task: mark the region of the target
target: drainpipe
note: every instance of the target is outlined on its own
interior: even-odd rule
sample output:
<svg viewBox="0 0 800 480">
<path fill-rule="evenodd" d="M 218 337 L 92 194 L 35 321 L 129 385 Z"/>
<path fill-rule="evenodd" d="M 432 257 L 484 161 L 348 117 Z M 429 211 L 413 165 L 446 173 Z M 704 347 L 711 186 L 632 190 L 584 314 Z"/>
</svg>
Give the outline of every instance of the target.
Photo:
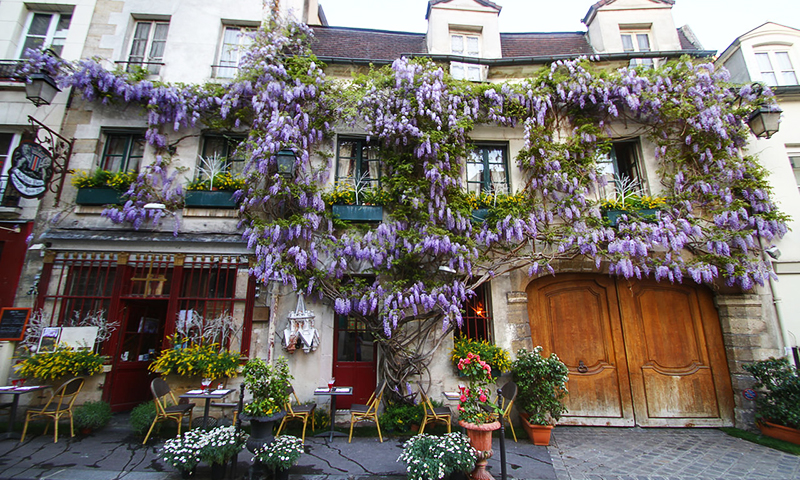
<svg viewBox="0 0 800 480">
<path fill-rule="evenodd" d="M 274 354 L 275 340 L 277 316 L 277 311 L 279 303 L 279 299 L 275 292 L 276 282 L 270 280 L 270 284 L 268 294 L 271 300 L 269 325 L 268 330 L 268 337 L 267 356 L 266 360 L 269 365 L 274 365 Z"/>
<path fill-rule="evenodd" d="M 772 275 L 769 275 L 769 282 L 771 293 L 773 306 L 779 328 L 779 339 L 781 343 L 780 347 L 783 352 L 783 357 L 788 355 L 786 348 L 788 345 L 786 341 L 784 330 L 784 325 L 781 316 L 781 310 L 779 304 L 782 300 L 777 296 L 776 285 Z M 765 249 L 763 245 L 763 240 L 759 237 L 759 245 L 761 248 L 761 257 L 764 262 L 768 262 L 774 273 L 774 258 L 768 257 Z"/>
</svg>

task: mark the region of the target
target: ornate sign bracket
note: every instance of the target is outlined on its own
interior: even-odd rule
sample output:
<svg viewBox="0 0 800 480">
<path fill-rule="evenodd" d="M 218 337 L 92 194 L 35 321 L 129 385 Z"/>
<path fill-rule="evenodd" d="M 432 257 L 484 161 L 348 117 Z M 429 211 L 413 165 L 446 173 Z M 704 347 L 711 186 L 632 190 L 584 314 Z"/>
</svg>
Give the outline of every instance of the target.
<svg viewBox="0 0 800 480">
<path fill-rule="evenodd" d="M 32 132 L 32 140 L 50 153 L 52 160 L 52 174 L 47 182 L 47 189 L 51 192 L 55 194 L 54 206 L 58 208 L 64 184 L 67 174 L 71 172 L 69 168 L 69 163 L 73 149 L 74 139 L 67 139 L 31 116 L 28 116 L 28 120 L 31 126 Z"/>
</svg>

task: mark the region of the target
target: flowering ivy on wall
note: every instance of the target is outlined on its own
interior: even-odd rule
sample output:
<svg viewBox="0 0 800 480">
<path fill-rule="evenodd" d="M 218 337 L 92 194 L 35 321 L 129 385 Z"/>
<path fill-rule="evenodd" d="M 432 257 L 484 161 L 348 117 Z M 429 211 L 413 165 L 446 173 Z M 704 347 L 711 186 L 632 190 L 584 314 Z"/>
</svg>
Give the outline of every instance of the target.
<svg viewBox="0 0 800 480">
<path fill-rule="evenodd" d="M 236 79 L 228 85 L 168 85 L 105 70 L 95 60 L 56 65 L 41 55 L 32 55 L 35 68 L 49 68 L 62 87 L 72 87 L 87 100 L 141 105 L 148 126 L 147 141 L 164 151 L 170 132 L 205 125 L 247 126 L 245 185 L 239 192 L 242 233 L 257 260 L 250 272 L 263 282 L 275 280 L 329 299 L 338 314 L 355 316 L 385 334 L 389 370 L 398 374 L 390 383 L 400 384 L 404 364 L 425 365 L 443 336 L 429 326 L 461 324 L 461 306 L 477 285 L 510 270 L 525 269 L 529 275 L 555 271 L 558 261 L 584 257 L 616 276 L 710 283 L 719 278 L 748 290 L 772 274 L 759 255 L 761 244 L 786 234 L 786 218 L 771 200 L 765 172 L 755 159 L 742 153 L 748 133 L 743 119 L 759 104 L 772 102 L 770 90 L 760 96 L 748 86 L 733 88 L 725 71 L 684 58 L 657 69 L 621 68 L 613 72 L 595 67 L 589 58 L 555 62 L 532 77 L 515 83 L 477 84 L 452 79 L 441 65 L 426 59 L 398 59 L 390 66 L 372 69 L 348 82 L 331 81 L 309 48 L 310 30 L 306 25 L 272 19 L 258 33 Z M 361 127 L 367 138 L 379 142 L 385 221 L 375 227 L 335 224 L 322 192 L 332 170 L 328 160 L 335 126 Z M 659 210 L 653 218 L 624 217 L 613 227 L 602 219 L 598 160 L 611 149 L 612 125 L 623 123 L 652 142 L 660 176 Z M 470 215 L 476 199 L 466 193 L 462 173 L 476 124 L 518 129 L 525 144 L 515 159 L 525 182 L 505 201 L 497 202 L 489 222 L 474 224 Z M 137 229 L 144 219 L 140 205 L 144 189 L 169 201 L 177 187 L 161 166 L 162 160 L 127 192 L 134 203 L 104 214 L 114 222 L 130 222 Z M 297 156 L 291 178 L 278 174 L 277 153 L 289 149 Z M 411 334 L 401 326 L 422 321 L 424 334 Z M 432 341 L 434 349 L 409 349 Z"/>
</svg>

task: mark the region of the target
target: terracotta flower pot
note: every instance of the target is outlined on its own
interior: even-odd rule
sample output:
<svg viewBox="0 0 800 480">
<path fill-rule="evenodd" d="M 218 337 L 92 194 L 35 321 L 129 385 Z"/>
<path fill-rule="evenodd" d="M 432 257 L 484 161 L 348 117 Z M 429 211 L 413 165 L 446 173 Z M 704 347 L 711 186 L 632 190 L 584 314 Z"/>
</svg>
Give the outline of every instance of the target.
<svg viewBox="0 0 800 480">
<path fill-rule="evenodd" d="M 487 470 L 486 472 L 486 467 L 488 460 L 493 454 L 492 447 L 492 432 L 500 428 L 501 424 L 497 421 L 486 424 L 474 424 L 460 420 L 458 424 L 466 429 L 472 447 L 478 451 L 477 460 L 475 465 L 475 469 L 471 472 L 470 477 L 473 480 L 495 480 Z"/>
<path fill-rule="evenodd" d="M 800 430 L 767 422 L 759 422 L 758 427 L 764 435 L 788 442 L 800 445 Z"/>
<path fill-rule="evenodd" d="M 522 413 L 520 414 L 522 421 L 523 427 L 534 445 L 541 446 L 545 446 L 549 445 L 553 426 L 551 425 L 539 425 L 531 424 L 528 420 L 528 415 Z"/>
</svg>

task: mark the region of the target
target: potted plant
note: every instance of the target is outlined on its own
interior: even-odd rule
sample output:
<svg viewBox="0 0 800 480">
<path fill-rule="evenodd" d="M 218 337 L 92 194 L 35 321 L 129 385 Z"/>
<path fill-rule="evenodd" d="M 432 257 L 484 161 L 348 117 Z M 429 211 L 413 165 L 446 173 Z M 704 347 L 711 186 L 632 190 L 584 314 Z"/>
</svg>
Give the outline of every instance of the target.
<svg viewBox="0 0 800 480">
<path fill-rule="evenodd" d="M 245 421 L 249 421 L 251 425 L 251 436 L 247 443 L 247 449 L 254 454 L 256 450 L 273 441 L 272 428 L 275 421 L 281 419 L 285 414 L 282 409 L 288 399 L 287 388 L 292 377 L 289 373 L 288 362 L 285 357 L 279 357 L 273 367 L 269 365 L 261 359 L 252 359 L 248 361 L 243 370 L 245 388 L 250 391 L 252 398 L 243 408 L 243 414 L 239 417 Z"/>
<path fill-rule="evenodd" d="M 469 387 L 461 386 L 458 409 L 459 413 L 459 425 L 466 429 L 471 444 L 479 453 L 475 468 L 471 475 L 475 478 L 485 478 L 485 470 L 488 459 L 492 456 L 491 444 L 492 432 L 500 428 L 499 416 L 500 410 L 497 405 L 489 401 L 490 387 L 492 383 L 491 366 L 476 355 L 470 352 L 466 357 L 459 360 L 457 367 L 469 381 Z"/>
<path fill-rule="evenodd" d="M 150 370 L 165 376 L 169 374 L 176 374 L 184 376 L 198 376 L 210 380 L 233 377 L 237 375 L 240 357 L 238 353 L 225 351 L 218 343 L 210 344 L 194 343 L 189 345 L 175 336 L 171 338 L 172 348 L 163 350 L 155 361 L 149 366 Z"/>
<path fill-rule="evenodd" d="M 399 433 L 404 433 L 417 430 L 423 417 L 423 408 L 422 404 L 417 405 L 402 401 L 388 403 L 384 411 L 379 418 L 379 424 L 384 428 Z"/>
<path fill-rule="evenodd" d="M 518 387 L 518 393 L 515 405 L 520 409 L 524 428 L 535 445 L 549 445 L 550 437 L 554 422 L 560 419 L 562 413 L 567 411 L 563 401 L 567 394 L 568 368 L 553 352 L 548 358 L 541 355 L 542 347 L 538 346 L 530 352 L 525 349 L 520 349 L 512 366 L 513 378 Z"/>
<path fill-rule="evenodd" d="M 769 358 L 769 359 L 744 365 L 743 369 L 752 374 L 756 381 L 754 388 L 759 389 L 760 393 L 756 398 L 756 422 L 763 434 L 794 443 L 800 444 L 800 377 L 795 369 L 786 358 Z"/>
<path fill-rule="evenodd" d="M 660 197 L 655 197 L 644 195 L 638 182 L 626 176 L 622 177 L 615 176 L 614 180 L 615 192 L 615 198 L 603 200 L 600 205 L 602 215 L 606 218 L 609 225 L 613 227 L 616 226 L 620 218 L 624 215 L 630 218 L 650 221 L 654 219 L 658 211 L 665 206 L 665 200 Z"/>
<path fill-rule="evenodd" d="M 76 408 L 73 414 L 73 419 L 75 424 L 82 433 L 87 434 L 92 431 L 103 427 L 108 424 L 112 417 L 112 411 L 109 403 L 102 401 L 96 401 L 94 402 L 88 402 Z"/>
<path fill-rule="evenodd" d="M 402 453 L 397 460 L 407 464 L 408 480 L 439 480 L 449 475 L 451 478 L 464 477 L 464 473 L 473 470 L 479 453 L 470 445 L 470 439 L 460 432 L 452 432 L 439 437 L 423 433 L 413 437 L 404 444 Z"/>
<path fill-rule="evenodd" d="M 211 473 L 212 480 L 222 480 L 225 475 L 225 471 L 228 463 L 231 458 L 239 453 L 244 448 L 247 437 L 245 433 L 234 426 L 221 426 L 208 431 L 200 438 L 200 444 L 199 455 L 201 460 L 211 465 L 212 472 Z"/>
<path fill-rule="evenodd" d="M 121 194 L 125 193 L 136 178 L 137 174 L 134 172 L 114 172 L 106 170 L 98 169 L 91 172 L 85 171 L 80 171 L 73 177 L 72 182 L 74 186 L 78 188 L 78 193 L 76 199 L 76 203 L 80 205 L 93 205 L 122 204 Z"/>
<path fill-rule="evenodd" d="M 477 355 L 491 367 L 491 373 L 493 377 L 497 377 L 502 373 L 510 371 L 511 367 L 511 362 L 509 352 L 502 348 L 485 340 L 479 340 L 471 339 L 460 335 L 455 338 L 454 347 L 451 353 L 451 359 L 456 368 L 461 359 L 466 358 L 469 353 Z M 459 376 L 464 374 L 459 371 Z"/>
<path fill-rule="evenodd" d="M 383 215 L 383 204 L 387 202 L 386 192 L 379 188 L 372 188 L 367 181 L 365 177 L 357 181 L 352 179 L 345 179 L 337 181 L 333 191 L 324 196 L 325 203 L 331 206 L 334 218 L 341 220 L 363 222 L 381 222 Z"/>
<path fill-rule="evenodd" d="M 54 351 L 31 354 L 27 352 L 22 356 L 22 360 L 15 365 L 18 377 L 31 378 L 36 378 L 44 380 L 54 380 L 67 375 L 76 376 L 91 376 L 102 372 L 105 357 L 95 353 L 88 349 L 77 349 L 64 345 L 57 345 Z"/>
<path fill-rule="evenodd" d="M 288 470 L 295 464 L 304 452 L 302 439 L 289 435 L 282 435 L 269 444 L 257 448 L 254 453 L 253 461 L 262 465 L 272 471 L 272 478 L 277 479 L 288 479 Z"/>
<path fill-rule="evenodd" d="M 200 454 L 206 432 L 200 429 L 194 429 L 183 433 L 181 436 L 167 440 L 159 452 L 159 454 L 162 460 L 180 472 L 183 478 L 189 478 L 193 474 L 196 467 L 201 460 Z"/>
<path fill-rule="evenodd" d="M 244 188 L 244 180 L 224 170 L 226 164 L 224 160 L 217 157 L 205 158 L 199 157 L 203 165 L 197 168 L 201 176 L 186 185 L 185 207 L 217 208 L 235 208 L 237 203 L 234 198 L 233 193 Z"/>
</svg>

